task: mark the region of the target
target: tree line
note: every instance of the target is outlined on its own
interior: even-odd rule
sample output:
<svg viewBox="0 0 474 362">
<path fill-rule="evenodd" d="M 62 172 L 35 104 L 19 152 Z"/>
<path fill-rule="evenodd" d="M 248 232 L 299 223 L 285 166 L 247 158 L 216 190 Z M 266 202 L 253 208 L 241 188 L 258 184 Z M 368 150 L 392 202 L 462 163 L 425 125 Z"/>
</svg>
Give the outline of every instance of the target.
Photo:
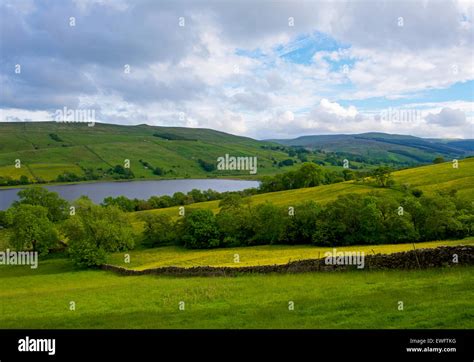
<svg viewBox="0 0 474 362">
<path fill-rule="evenodd" d="M 169 216 L 162 214 L 148 214 L 143 217 L 145 224 L 144 237 L 150 246 L 175 244 L 190 248 L 206 248 L 244 246 L 271 244 L 312 244 L 320 246 L 401 243 L 461 238 L 474 234 L 474 208 L 473 204 L 456 196 L 455 193 L 441 193 L 429 196 L 421 195 L 417 189 L 413 194 L 409 192 L 398 198 L 385 194 L 375 192 L 367 195 L 351 194 L 340 195 L 337 199 L 324 205 L 309 201 L 290 207 L 277 206 L 269 202 L 253 206 L 236 195 L 231 195 L 220 202 L 220 210 L 216 215 L 210 209 L 198 209 L 187 212 L 185 216 L 175 221 Z"/>
</svg>

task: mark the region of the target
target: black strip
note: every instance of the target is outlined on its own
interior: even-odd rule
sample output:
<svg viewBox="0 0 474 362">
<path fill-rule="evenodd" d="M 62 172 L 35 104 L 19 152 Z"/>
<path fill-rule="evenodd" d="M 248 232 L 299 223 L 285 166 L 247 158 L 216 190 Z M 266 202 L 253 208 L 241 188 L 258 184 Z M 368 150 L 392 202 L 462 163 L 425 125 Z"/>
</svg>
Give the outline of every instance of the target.
<svg viewBox="0 0 474 362">
<path fill-rule="evenodd" d="M 73 360 L 89 361 L 94 360 L 127 360 L 131 361 L 150 360 L 160 361 L 167 360 L 286 360 L 290 361 L 303 360 L 319 361 L 324 360 L 353 360 L 357 361 L 378 360 L 397 360 L 401 361 L 420 360 L 472 361 L 474 354 L 474 330 L 0 330 L 0 361 L 27 360 L 52 360 L 56 361 Z M 55 338 L 56 354 L 52 357 L 46 352 L 18 352 L 19 340 L 26 337 L 39 339 Z M 407 348 L 414 347 L 456 348 L 456 352 L 407 352 Z M 425 340 L 423 345 L 410 343 L 410 339 Z M 453 341 L 442 343 L 441 339 L 449 339 Z"/>
</svg>

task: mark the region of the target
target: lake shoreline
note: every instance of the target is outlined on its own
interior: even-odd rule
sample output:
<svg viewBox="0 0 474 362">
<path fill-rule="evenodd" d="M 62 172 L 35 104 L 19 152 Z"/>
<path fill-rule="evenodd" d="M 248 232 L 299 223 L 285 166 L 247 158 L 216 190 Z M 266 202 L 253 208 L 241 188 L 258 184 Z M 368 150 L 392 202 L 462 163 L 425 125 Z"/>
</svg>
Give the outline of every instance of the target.
<svg viewBox="0 0 474 362">
<path fill-rule="evenodd" d="M 4 190 L 17 189 L 25 189 L 25 188 L 38 186 L 42 187 L 53 186 L 72 185 L 76 185 L 102 183 L 108 183 L 112 182 L 117 183 L 131 182 L 152 181 L 163 181 L 186 180 L 230 180 L 251 181 L 260 182 L 261 180 L 259 177 L 249 178 L 248 175 L 236 176 L 227 176 L 207 177 L 186 177 L 164 178 L 145 178 L 123 179 L 111 179 L 89 180 L 80 181 L 62 182 L 56 182 L 34 183 L 23 185 L 4 186 L 0 186 L 0 191 Z"/>
<path fill-rule="evenodd" d="M 223 178 L 203 178 L 199 179 L 187 178 L 181 179 L 153 180 L 147 179 L 121 180 L 94 182 L 87 182 L 51 184 L 40 184 L 50 191 L 56 192 L 63 198 L 69 201 L 73 201 L 82 196 L 86 196 L 96 203 L 102 203 L 105 198 L 122 196 L 132 199 L 146 200 L 153 196 L 172 196 L 177 192 L 187 193 L 194 189 L 202 191 L 212 190 L 220 193 L 230 191 L 241 191 L 247 189 L 259 187 L 260 182 L 256 180 L 252 180 Z M 33 186 L 25 185 L 23 186 L 0 189 L 0 210 L 7 210 L 18 198 L 18 192 Z"/>
</svg>

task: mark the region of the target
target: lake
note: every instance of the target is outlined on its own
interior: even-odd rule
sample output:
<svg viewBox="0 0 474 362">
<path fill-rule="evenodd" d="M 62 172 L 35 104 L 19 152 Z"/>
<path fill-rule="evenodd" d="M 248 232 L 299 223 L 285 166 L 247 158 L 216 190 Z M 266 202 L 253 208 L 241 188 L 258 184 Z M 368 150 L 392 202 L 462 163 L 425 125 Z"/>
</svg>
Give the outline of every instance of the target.
<svg viewBox="0 0 474 362">
<path fill-rule="evenodd" d="M 211 189 L 219 192 L 232 191 L 238 191 L 250 188 L 258 187 L 259 181 L 218 179 L 180 179 L 178 180 L 155 180 L 141 181 L 119 182 L 104 182 L 62 185 L 45 186 L 48 190 L 56 192 L 63 198 L 67 200 L 72 201 L 83 195 L 87 196 L 96 203 L 101 203 L 103 199 L 110 196 L 115 197 L 123 195 L 129 198 L 146 199 L 152 196 L 172 195 L 176 192 L 180 192 L 187 193 L 193 189 L 206 190 Z M 5 210 L 18 198 L 17 193 L 21 188 L 0 190 L 0 210 Z"/>
</svg>

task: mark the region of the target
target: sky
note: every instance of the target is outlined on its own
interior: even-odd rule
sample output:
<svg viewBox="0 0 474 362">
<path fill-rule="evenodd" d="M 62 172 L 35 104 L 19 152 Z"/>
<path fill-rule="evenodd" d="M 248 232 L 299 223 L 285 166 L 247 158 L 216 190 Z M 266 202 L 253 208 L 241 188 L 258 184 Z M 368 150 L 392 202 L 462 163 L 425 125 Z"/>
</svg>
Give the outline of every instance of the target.
<svg viewBox="0 0 474 362">
<path fill-rule="evenodd" d="M 440 138 L 474 138 L 474 2 L 451 0 L 348 1 L 188 0 L 163 1 L 159 0 L 55 0 L 51 1 L 1 0 L 0 8 L 0 122 L 55 120 L 58 110 L 93 110 L 96 122 L 208 128 L 259 139 L 286 138 L 317 134 L 381 132 Z"/>
</svg>

